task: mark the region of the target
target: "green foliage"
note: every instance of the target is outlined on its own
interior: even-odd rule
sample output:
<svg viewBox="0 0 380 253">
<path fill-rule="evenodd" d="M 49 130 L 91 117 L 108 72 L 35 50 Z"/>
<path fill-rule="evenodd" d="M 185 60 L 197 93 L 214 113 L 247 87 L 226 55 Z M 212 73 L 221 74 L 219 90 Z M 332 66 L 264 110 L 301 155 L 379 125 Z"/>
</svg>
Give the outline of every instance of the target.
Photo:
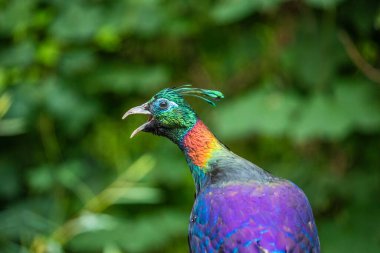
<svg viewBox="0 0 380 253">
<path fill-rule="evenodd" d="M 0 2 L 0 202 L 0 252 L 186 252 L 188 216 L 193 202 L 193 182 L 181 152 L 167 140 L 142 133 L 130 141 L 129 134 L 146 119 L 133 116 L 125 123 L 120 118 L 127 109 L 144 102 L 162 88 L 190 83 L 195 87 L 221 91 L 226 96 L 214 109 L 195 99 L 187 98 L 211 129 L 234 151 L 277 175 L 291 179 L 307 193 L 314 210 L 324 252 L 380 252 L 379 212 L 380 176 L 380 69 L 380 5 L 378 1 L 328 0 L 285 1 L 277 0 L 164 1 L 160 0 L 89 0 L 67 1 L 15 0 Z"/>
<path fill-rule="evenodd" d="M 247 0 L 222 0 L 217 3 L 211 10 L 211 15 L 216 21 L 221 23 L 237 21 L 244 18 L 257 11 L 264 11 L 267 9 L 277 7 L 284 0 L 257 0 L 253 1 Z"/>
</svg>

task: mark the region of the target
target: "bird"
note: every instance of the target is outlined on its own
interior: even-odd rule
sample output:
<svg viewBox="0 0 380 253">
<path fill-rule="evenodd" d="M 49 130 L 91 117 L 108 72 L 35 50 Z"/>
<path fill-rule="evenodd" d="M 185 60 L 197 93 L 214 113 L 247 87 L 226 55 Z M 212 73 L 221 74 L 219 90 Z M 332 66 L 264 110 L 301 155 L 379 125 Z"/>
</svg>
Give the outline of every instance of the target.
<svg viewBox="0 0 380 253">
<path fill-rule="evenodd" d="M 188 235 L 189 249 L 191 253 L 218 252 L 287 253 L 320 253 L 320 244 L 317 229 L 310 204 L 305 194 L 297 185 L 290 181 L 273 175 L 251 162 L 235 154 L 219 140 L 198 116 L 184 97 L 194 97 L 199 98 L 214 106 L 224 95 L 219 91 L 192 87 L 190 84 L 177 87 L 166 88 L 155 94 L 148 102 L 130 109 L 123 115 L 122 119 L 134 114 L 143 114 L 148 115 L 148 120 L 131 133 L 131 138 L 140 132 L 146 132 L 165 137 L 175 143 L 184 154 L 194 181 L 195 189 L 195 199 L 189 220 Z"/>
</svg>

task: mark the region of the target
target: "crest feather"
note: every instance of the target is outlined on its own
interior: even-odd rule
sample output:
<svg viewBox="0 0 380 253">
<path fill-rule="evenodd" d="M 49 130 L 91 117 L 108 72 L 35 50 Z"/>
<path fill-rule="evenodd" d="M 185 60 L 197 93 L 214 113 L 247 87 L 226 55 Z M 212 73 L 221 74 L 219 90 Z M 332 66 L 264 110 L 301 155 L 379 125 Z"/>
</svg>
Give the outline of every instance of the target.
<svg viewBox="0 0 380 253">
<path fill-rule="evenodd" d="M 224 96 L 222 92 L 214 90 L 203 89 L 199 88 L 195 88 L 191 87 L 191 84 L 187 84 L 173 89 L 174 90 L 179 94 L 183 96 L 190 96 L 199 98 L 214 106 L 217 104 L 215 102 L 220 100 L 220 99 L 224 98 Z"/>
</svg>

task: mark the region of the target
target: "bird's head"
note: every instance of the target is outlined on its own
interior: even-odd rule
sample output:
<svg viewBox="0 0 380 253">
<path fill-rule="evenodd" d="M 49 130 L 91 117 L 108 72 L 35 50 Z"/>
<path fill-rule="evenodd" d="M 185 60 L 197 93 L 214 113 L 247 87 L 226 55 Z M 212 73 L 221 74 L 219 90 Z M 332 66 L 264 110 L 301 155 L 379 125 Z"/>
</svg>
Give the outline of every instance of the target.
<svg viewBox="0 0 380 253">
<path fill-rule="evenodd" d="M 153 96 L 148 102 L 130 109 L 123 115 L 123 119 L 132 114 L 145 114 L 149 116 L 148 121 L 133 131 L 131 138 L 141 131 L 148 132 L 159 135 L 168 137 L 173 140 L 173 139 L 177 138 L 180 133 L 185 132 L 193 127 L 197 120 L 197 115 L 186 101 L 183 96 L 191 96 L 200 98 L 213 105 L 216 103 L 213 102 L 223 98 L 223 94 L 218 91 L 209 90 L 197 88 L 193 88 L 189 85 L 185 85 L 177 88 L 167 88 L 162 90 Z"/>
</svg>

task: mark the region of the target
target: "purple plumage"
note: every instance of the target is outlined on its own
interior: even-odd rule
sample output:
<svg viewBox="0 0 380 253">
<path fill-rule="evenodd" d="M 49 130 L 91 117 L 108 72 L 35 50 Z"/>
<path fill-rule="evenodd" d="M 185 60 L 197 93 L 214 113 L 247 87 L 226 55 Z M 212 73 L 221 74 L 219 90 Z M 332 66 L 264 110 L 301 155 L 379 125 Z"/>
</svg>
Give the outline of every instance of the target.
<svg viewBox="0 0 380 253">
<path fill-rule="evenodd" d="M 200 193 L 196 199 L 191 216 L 189 230 L 189 240 L 192 252 L 270 252 L 274 253 L 287 252 L 319 252 L 319 244 L 317 232 L 310 206 L 303 192 L 296 186 L 288 181 L 282 180 L 278 180 L 271 182 L 260 183 L 254 182 L 248 182 L 244 184 L 236 184 L 232 183 L 222 186 L 211 186 Z"/>
<path fill-rule="evenodd" d="M 131 114 L 150 114 L 149 120 L 133 132 L 132 137 L 140 131 L 151 132 L 168 138 L 178 145 L 185 155 L 193 177 L 196 189 L 196 197 L 190 219 L 189 232 L 189 245 L 191 253 L 218 252 L 287 253 L 320 253 L 320 248 L 317 230 L 310 205 L 304 193 L 294 184 L 289 181 L 275 177 L 257 166 L 233 153 L 219 141 L 203 123 L 183 98 L 183 95 L 199 97 L 212 104 L 217 100 L 223 98 L 223 94 L 217 91 L 205 90 L 186 86 L 176 89 L 165 89 L 156 94 L 151 100 L 140 106 L 131 109 L 125 113 L 124 118 Z"/>
</svg>

